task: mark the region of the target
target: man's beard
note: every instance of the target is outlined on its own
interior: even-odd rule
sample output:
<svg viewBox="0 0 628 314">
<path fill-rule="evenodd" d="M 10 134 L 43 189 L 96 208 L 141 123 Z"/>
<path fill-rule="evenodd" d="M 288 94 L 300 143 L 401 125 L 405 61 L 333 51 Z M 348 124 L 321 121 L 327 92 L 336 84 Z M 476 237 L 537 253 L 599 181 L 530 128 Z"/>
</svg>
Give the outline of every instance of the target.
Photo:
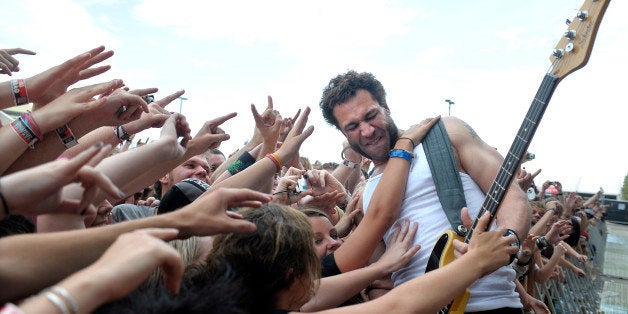
<svg viewBox="0 0 628 314">
<path fill-rule="evenodd" d="M 388 160 L 389 151 L 392 150 L 399 137 L 399 131 L 396 125 L 392 119 L 387 115 L 386 124 L 386 129 L 388 133 L 389 141 L 389 145 L 388 150 L 385 154 L 385 157 L 377 158 L 379 157 L 374 157 L 368 154 L 361 149 L 358 143 L 355 143 L 349 140 L 349 144 L 353 150 L 365 157 L 370 159 L 374 161 L 384 161 Z"/>
</svg>

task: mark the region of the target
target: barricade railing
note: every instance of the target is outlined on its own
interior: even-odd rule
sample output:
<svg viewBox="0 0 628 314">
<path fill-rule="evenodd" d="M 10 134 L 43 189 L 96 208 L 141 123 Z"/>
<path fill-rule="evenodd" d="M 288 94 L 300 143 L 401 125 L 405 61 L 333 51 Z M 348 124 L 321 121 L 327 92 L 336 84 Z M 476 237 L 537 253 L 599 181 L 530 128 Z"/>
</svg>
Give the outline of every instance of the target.
<svg viewBox="0 0 628 314">
<path fill-rule="evenodd" d="M 604 254 L 606 247 L 606 243 L 607 233 L 606 224 L 597 222 L 596 226 L 590 224 L 587 232 L 588 240 L 584 242 L 587 250 L 588 261 L 584 264 L 574 258 L 567 258 L 571 263 L 580 268 L 585 272 L 585 276 L 581 277 L 568 268 L 561 266 L 565 276 L 565 281 L 561 282 L 551 279 L 544 284 L 535 283 L 536 298 L 544 302 L 548 307 L 552 313 L 563 313 L 567 314 L 586 313 L 598 313 L 600 308 L 601 298 L 599 293 L 602 289 L 604 283 L 602 278 L 604 263 Z"/>
</svg>

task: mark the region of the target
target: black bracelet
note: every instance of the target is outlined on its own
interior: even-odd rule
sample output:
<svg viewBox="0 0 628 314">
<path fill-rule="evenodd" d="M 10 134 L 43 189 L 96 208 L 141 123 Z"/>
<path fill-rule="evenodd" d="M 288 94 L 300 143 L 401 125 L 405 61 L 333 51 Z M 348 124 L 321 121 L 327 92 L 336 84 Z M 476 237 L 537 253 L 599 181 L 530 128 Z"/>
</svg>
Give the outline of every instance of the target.
<svg viewBox="0 0 628 314">
<path fill-rule="evenodd" d="M 536 241 L 536 244 L 539 249 L 539 250 L 543 251 L 550 245 L 545 237 L 546 236 L 541 236 L 543 237 L 539 237 Z"/>
<path fill-rule="evenodd" d="M 514 235 L 516 239 L 516 241 L 515 242 L 510 245 L 512 246 L 516 246 L 519 250 L 520 246 L 520 240 L 517 233 L 513 230 L 511 229 L 507 229 L 504 235 L 505 236 Z M 509 264 L 511 264 L 515 259 L 517 255 L 517 253 L 515 253 L 511 255 L 511 256 Z"/>
<path fill-rule="evenodd" d="M 523 262 L 522 264 L 519 258 L 519 256 L 517 256 L 516 259 L 516 264 L 519 266 L 523 267 L 528 266 L 531 262 L 533 258 L 532 257 L 532 256 L 529 257 L 527 262 Z"/>
</svg>

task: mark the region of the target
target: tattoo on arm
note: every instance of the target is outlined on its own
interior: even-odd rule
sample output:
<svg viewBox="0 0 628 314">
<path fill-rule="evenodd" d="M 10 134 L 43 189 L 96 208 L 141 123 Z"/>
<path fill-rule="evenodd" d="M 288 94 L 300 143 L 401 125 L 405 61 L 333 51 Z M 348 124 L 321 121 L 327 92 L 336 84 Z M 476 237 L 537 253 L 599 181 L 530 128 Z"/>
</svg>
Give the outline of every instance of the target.
<svg viewBox="0 0 628 314">
<path fill-rule="evenodd" d="M 477 133 L 476 133 L 472 127 L 465 122 L 463 121 L 464 126 L 467 128 L 471 135 L 473 139 L 479 139 L 479 137 Z"/>
</svg>

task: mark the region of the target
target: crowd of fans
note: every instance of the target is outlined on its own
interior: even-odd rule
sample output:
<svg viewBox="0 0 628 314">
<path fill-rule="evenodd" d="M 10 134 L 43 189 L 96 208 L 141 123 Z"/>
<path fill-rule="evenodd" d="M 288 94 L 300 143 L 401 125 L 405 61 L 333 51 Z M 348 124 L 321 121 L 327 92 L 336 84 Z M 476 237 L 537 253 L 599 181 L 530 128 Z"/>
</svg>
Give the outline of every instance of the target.
<svg viewBox="0 0 628 314">
<path fill-rule="evenodd" d="M 314 127 L 308 125 L 309 107 L 284 116 L 276 109 L 270 96 L 263 111 L 251 104 L 255 126 L 250 139 L 238 151 L 225 155 L 218 147 L 230 137 L 220 126 L 237 113 L 209 119 L 193 137 L 185 116 L 164 109 L 185 92 L 180 90 L 153 102 L 154 88 L 131 89 L 119 79 L 83 87 L 80 82 L 111 69 L 102 63 L 114 55 L 102 45 L 28 78 L 0 82 L 0 110 L 31 103 L 33 107 L 0 130 L 0 313 L 132 313 L 141 312 L 266 313 L 309 312 L 342 313 L 381 312 L 436 312 L 480 278 L 504 266 L 516 270 L 515 286 L 523 309 L 548 314 L 547 304 L 535 297 L 534 283 L 565 280 L 564 267 L 581 275 L 590 255 L 586 246 L 588 225 L 604 223 L 605 208 L 600 205 L 601 192 L 586 200 L 574 193 L 563 194 L 560 182 L 532 183 L 537 173 L 518 172 L 515 187 L 528 192 L 531 222 L 528 236 L 520 236 L 520 248 L 513 246 L 515 236 L 504 236 L 504 228 L 488 228 L 490 215 L 480 216 L 471 243 L 456 242 L 457 259 L 444 267 L 393 287 L 390 275 L 405 267 L 421 248 L 414 241 L 422 222 L 397 218 L 414 149 L 440 117 L 429 119 L 406 130 L 390 147 L 407 153 L 391 158 L 367 206 L 362 200 L 366 182 L 373 174 L 373 162 L 347 141 L 338 149 L 339 160 L 313 162 L 298 153 L 302 143 L 313 135 Z M 12 76 L 20 73 L 15 55 L 36 53 L 18 48 L 0 50 L 0 73 Z M 157 140 L 131 144 L 136 134 L 149 128 L 161 128 Z M 387 229 L 385 248 L 378 245 Z M 574 257 L 579 263 L 571 263 L 565 256 Z"/>
</svg>

